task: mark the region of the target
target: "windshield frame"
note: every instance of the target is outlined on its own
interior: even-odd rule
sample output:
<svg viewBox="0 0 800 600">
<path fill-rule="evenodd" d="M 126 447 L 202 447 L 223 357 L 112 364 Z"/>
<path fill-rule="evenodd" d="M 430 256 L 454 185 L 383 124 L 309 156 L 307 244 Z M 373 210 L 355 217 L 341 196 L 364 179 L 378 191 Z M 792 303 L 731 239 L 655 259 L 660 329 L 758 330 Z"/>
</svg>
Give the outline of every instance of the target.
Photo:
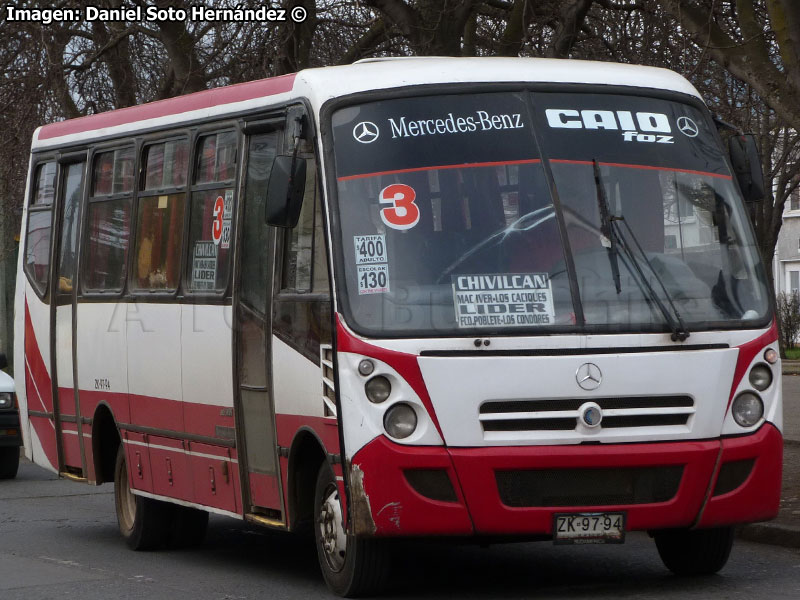
<svg viewBox="0 0 800 600">
<path fill-rule="evenodd" d="M 335 112 L 345 107 L 386 100 L 441 95 L 514 92 L 534 93 L 539 92 L 623 95 L 637 96 L 687 104 L 700 111 L 730 174 L 737 199 L 731 198 L 731 202 L 739 202 L 741 210 L 748 216 L 742 226 L 746 235 L 758 245 L 750 215 L 750 208 L 743 195 L 718 129 L 707 106 L 700 98 L 673 90 L 621 85 L 521 81 L 517 82 L 500 82 L 436 83 L 375 90 L 337 97 L 323 103 L 319 112 L 319 127 L 322 164 L 325 175 L 325 193 L 328 204 L 328 230 L 331 247 L 333 268 L 332 279 L 336 310 L 343 315 L 346 325 L 357 334 L 368 338 L 385 339 L 505 337 L 536 337 L 558 335 L 634 334 L 641 333 L 668 334 L 672 331 L 668 323 L 639 323 L 631 325 L 595 324 L 551 325 L 540 330 L 528 329 L 521 331 L 499 327 L 485 327 L 444 332 L 431 329 L 410 329 L 399 332 L 368 328 L 358 323 L 351 311 L 345 278 L 345 262 L 339 205 L 332 117 Z M 758 321 L 727 320 L 723 321 L 708 321 L 704 325 L 692 324 L 691 331 L 728 331 L 764 329 L 774 320 L 775 300 L 766 275 L 766 270 L 761 253 L 757 251 L 758 259 L 755 267 L 763 281 L 767 298 L 768 309 L 764 318 Z M 559 204 L 557 187 L 549 167 L 550 158 L 534 128 L 534 134 L 551 192 L 552 203 L 556 208 Z M 568 263 L 573 259 L 568 239 L 562 239 Z M 569 279 L 577 278 L 574 267 L 569 267 Z M 582 304 L 577 304 L 574 309 L 582 312 Z M 557 219 L 561 213 L 560 206 L 556 211 Z"/>
</svg>

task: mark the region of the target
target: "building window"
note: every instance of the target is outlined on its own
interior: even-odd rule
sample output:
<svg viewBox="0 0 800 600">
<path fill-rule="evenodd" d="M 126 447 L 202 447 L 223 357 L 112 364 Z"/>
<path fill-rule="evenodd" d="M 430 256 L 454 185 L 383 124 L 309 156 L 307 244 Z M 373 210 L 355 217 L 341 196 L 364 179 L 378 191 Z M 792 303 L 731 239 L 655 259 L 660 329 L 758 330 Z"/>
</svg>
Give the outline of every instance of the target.
<svg viewBox="0 0 800 600">
<path fill-rule="evenodd" d="M 800 271 L 790 271 L 789 276 L 790 274 L 790 292 L 793 293 L 800 291 Z"/>
<path fill-rule="evenodd" d="M 800 190 L 796 189 L 791 192 L 790 199 L 790 211 L 796 211 L 800 210 Z"/>
</svg>

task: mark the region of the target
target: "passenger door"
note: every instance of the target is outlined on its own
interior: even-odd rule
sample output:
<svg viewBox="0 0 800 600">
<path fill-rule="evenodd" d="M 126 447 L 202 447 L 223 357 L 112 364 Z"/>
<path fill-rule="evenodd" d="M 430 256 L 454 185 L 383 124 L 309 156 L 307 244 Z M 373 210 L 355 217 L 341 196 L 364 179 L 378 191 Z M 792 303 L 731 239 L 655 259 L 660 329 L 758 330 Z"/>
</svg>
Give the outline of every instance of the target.
<svg viewBox="0 0 800 600">
<path fill-rule="evenodd" d="M 241 212 L 240 262 L 238 266 L 235 291 L 235 339 L 234 344 L 238 386 L 237 410 L 238 454 L 242 478 L 242 492 L 244 512 L 259 515 L 270 520 L 285 524 L 277 448 L 271 366 L 271 339 L 272 287 L 274 268 L 275 230 L 265 224 L 265 204 L 267 184 L 281 135 L 282 120 L 261 126 L 261 132 L 247 136 L 244 191 Z"/>
<path fill-rule="evenodd" d="M 56 398 L 55 421 L 61 452 L 59 469 L 63 474 L 84 478 L 86 473 L 78 389 L 76 385 L 76 372 L 74 335 L 76 324 L 76 307 L 77 263 L 81 208 L 84 189 L 86 165 L 83 153 L 79 158 L 60 160 L 57 206 L 58 214 L 56 244 L 56 261 L 52 286 L 55 333 L 52 339 L 54 346 L 51 356 L 55 357 L 54 388 Z"/>
</svg>

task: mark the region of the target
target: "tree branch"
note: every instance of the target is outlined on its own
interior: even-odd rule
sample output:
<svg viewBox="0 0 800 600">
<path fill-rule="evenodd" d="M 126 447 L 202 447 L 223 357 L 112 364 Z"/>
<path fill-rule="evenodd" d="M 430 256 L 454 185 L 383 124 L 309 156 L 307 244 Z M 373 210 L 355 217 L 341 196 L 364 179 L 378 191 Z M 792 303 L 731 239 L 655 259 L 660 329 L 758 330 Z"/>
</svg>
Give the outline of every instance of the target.
<svg viewBox="0 0 800 600">
<path fill-rule="evenodd" d="M 594 0 L 572 0 L 569 2 L 565 2 L 562 8 L 554 36 L 549 49 L 545 52 L 545 56 L 552 58 L 568 58 L 571 50 L 577 39 L 582 24 Z"/>
</svg>

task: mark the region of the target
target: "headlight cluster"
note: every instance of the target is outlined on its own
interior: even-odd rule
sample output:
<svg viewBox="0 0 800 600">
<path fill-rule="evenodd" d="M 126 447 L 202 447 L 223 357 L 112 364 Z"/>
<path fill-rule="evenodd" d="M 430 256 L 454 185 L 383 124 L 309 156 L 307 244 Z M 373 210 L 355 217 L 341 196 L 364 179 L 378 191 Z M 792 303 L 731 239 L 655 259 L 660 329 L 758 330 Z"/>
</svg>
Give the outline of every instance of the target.
<svg viewBox="0 0 800 600">
<path fill-rule="evenodd" d="M 14 407 L 14 398 L 12 393 L 8 392 L 2 392 L 0 395 L 0 409 L 8 409 Z"/>
<path fill-rule="evenodd" d="M 734 399 L 731 409 L 733 418 L 738 425 L 745 428 L 754 427 L 764 416 L 764 404 L 758 393 L 751 391 L 743 391 Z M 763 363 L 757 363 L 750 370 L 748 378 L 750 385 L 758 392 L 765 392 L 772 384 L 774 379 L 770 365 Z M 777 353 L 774 349 L 770 348 L 763 353 L 764 360 L 771 364 L 775 364 L 778 358 Z"/>
<path fill-rule="evenodd" d="M 383 423 L 386 433 L 394 439 L 404 439 L 410 436 L 415 432 L 418 422 L 416 412 L 410 404 L 403 402 L 397 402 L 389 406 L 384 414 Z M 380 404 L 389 400 L 392 394 L 392 386 L 390 380 L 386 376 L 378 374 L 368 379 L 364 386 L 365 393 L 369 401 L 375 404 Z M 362 359 L 358 365 L 358 373 L 364 377 L 368 377 L 375 372 L 375 364 L 370 359 Z"/>
</svg>

